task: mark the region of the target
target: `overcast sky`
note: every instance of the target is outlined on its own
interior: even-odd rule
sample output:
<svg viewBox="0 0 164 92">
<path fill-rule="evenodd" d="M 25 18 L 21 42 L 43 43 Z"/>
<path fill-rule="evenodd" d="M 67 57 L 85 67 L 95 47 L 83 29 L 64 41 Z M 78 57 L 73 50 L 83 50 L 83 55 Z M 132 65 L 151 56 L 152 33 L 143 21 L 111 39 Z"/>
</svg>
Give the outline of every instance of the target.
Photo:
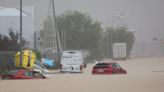
<svg viewBox="0 0 164 92">
<path fill-rule="evenodd" d="M 63 12 L 67 10 L 76 10 L 88 13 L 90 16 L 97 20 L 102 22 L 106 27 L 107 23 L 107 20 L 111 20 L 113 16 L 126 13 L 123 19 L 120 19 L 115 22 L 116 24 L 120 21 L 124 21 L 127 26 L 135 31 L 138 38 L 140 38 L 140 40 L 151 41 L 152 39 L 152 37 L 162 37 L 164 33 L 164 0 L 56 0 L 56 10 L 57 14 L 61 14 Z"/>
<path fill-rule="evenodd" d="M 113 18 L 117 15 L 124 15 L 124 17 L 120 19 L 115 19 L 113 23 L 113 25 L 118 25 L 122 24 L 123 25 L 127 25 L 127 27 L 131 30 L 132 28 L 135 32 L 136 39 L 135 42 L 132 52 L 133 53 L 137 55 L 148 55 L 152 54 L 153 55 L 158 54 L 163 55 L 164 53 L 164 44 L 160 44 L 159 42 L 160 38 L 164 40 L 164 0 L 55 0 L 56 15 L 59 15 L 68 10 L 74 11 L 76 10 L 81 12 L 86 13 L 92 17 L 95 21 L 98 21 L 102 23 L 102 27 L 109 26 Z M 34 30 L 36 31 L 41 29 L 43 24 L 43 20 L 45 19 L 48 14 L 48 10 L 49 0 L 23 0 L 23 6 L 33 6 L 34 10 Z M 19 0 L 0 0 L 0 6 L 7 7 L 18 7 L 19 5 Z M 154 38 L 158 38 L 157 39 L 156 41 L 151 40 Z"/>
<path fill-rule="evenodd" d="M 68 10 L 76 10 L 81 12 L 86 13 L 92 17 L 95 20 L 102 22 L 102 27 L 109 25 L 113 17 L 117 15 L 124 14 L 124 18 L 115 20 L 113 24 L 117 25 L 121 23 L 128 26 L 129 29 L 133 29 L 135 31 L 136 35 L 136 41 L 142 41 L 151 42 L 154 37 L 158 37 L 160 39 L 164 39 L 164 12 L 164 0 L 55 0 L 55 2 L 56 14 L 59 15 Z M 42 20 L 44 19 L 48 12 L 48 0 L 23 0 L 25 6 L 29 5 L 34 4 L 34 10 L 36 29 L 34 30 L 38 30 L 38 29 L 42 24 Z M 19 4 L 19 0 L 0 0 L 0 5 L 4 6 L 12 6 L 17 5 Z"/>
</svg>

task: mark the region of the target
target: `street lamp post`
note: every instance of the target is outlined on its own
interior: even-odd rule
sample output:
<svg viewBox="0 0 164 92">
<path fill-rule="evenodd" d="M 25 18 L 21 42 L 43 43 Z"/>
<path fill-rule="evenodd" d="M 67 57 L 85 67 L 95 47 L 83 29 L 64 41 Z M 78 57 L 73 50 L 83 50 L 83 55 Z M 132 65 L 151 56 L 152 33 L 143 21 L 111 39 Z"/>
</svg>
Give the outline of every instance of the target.
<svg viewBox="0 0 164 92">
<path fill-rule="evenodd" d="M 107 53 L 111 52 L 111 55 L 110 53 L 111 57 L 110 57 L 112 60 L 113 56 L 113 32 L 111 30 L 110 37 L 110 48 L 108 50 L 110 51 Z M 121 18 L 119 19 L 124 18 L 124 14 L 122 15 L 116 15 L 112 17 L 110 25 L 111 29 L 113 26 L 113 24 L 115 20 Z M 108 26 L 109 19 L 107 22 L 107 26 Z M 106 27 L 106 32 L 108 28 L 108 27 Z"/>
</svg>

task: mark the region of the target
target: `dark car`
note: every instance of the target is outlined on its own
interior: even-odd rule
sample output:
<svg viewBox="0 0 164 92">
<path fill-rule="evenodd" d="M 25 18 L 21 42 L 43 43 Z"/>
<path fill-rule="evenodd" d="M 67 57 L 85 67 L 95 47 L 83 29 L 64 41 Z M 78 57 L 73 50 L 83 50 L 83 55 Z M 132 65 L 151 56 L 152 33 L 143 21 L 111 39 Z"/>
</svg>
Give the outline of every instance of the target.
<svg viewBox="0 0 164 92">
<path fill-rule="evenodd" d="M 31 70 L 19 69 L 15 70 L 13 70 L 8 72 L 8 73 L 2 75 L 2 79 L 42 79 L 46 78 L 46 76 L 42 74 L 39 73 L 39 72 Z"/>
<path fill-rule="evenodd" d="M 115 62 L 111 62 L 109 63 L 99 63 L 97 64 L 93 67 L 92 74 L 126 74 L 127 73 L 125 69 L 124 71 L 123 67 L 122 69 L 119 64 Z"/>
</svg>

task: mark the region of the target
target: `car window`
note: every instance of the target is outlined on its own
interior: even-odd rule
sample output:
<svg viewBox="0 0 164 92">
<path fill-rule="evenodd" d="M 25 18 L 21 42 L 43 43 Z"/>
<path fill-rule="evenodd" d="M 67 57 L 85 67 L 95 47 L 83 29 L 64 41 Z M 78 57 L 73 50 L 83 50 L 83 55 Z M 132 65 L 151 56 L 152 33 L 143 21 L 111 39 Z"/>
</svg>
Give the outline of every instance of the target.
<svg viewBox="0 0 164 92">
<path fill-rule="evenodd" d="M 106 63 L 97 63 L 99 64 L 95 64 L 98 65 L 110 65 Z"/>
<path fill-rule="evenodd" d="M 95 68 L 108 68 L 109 64 L 103 63 L 98 63 L 100 64 L 96 64 Z"/>
<path fill-rule="evenodd" d="M 112 65 L 113 68 L 117 68 L 116 64 L 114 62 Z"/>
<path fill-rule="evenodd" d="M 24 76 L 28 76 L 32 77 L 33 75 L 33 73 L 29 71 L 25 71 L 24 74 Z"/>
<path fill-rule="evenodd" d="M 117 69 L 121 69 L 121 68 L 119 64 L 115 64 Z"/>
</svg>

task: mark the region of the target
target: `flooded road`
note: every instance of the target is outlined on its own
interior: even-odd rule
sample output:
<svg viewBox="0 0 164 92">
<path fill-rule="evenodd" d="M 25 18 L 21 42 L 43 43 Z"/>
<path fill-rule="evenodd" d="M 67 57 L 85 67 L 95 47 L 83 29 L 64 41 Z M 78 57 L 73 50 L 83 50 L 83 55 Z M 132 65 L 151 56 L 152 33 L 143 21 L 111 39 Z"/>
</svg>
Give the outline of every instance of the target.
<svg viewBox="0 0 164 92">
<path fill-rule="evenodd" d="M 160 57 L 156 58 L 140 58 L 130 59 L 126 61 L 115 61 L 123 68 L 127 71 L 127 74 L 123 75 L 124 74 L 116 75 L 92 75 L 91 72 L 93 66 L 92 64 L 87 66 L 87 68 L 84 73 L 80 74 L 75 74 L 67 73 L 63 74 L 59 73 L 51 74 L 51 78 L 47 79 L 26 80 L 1 80 L 0 83 L 0 92 L 164 92 L 164 58 Z"/>
</svg>

